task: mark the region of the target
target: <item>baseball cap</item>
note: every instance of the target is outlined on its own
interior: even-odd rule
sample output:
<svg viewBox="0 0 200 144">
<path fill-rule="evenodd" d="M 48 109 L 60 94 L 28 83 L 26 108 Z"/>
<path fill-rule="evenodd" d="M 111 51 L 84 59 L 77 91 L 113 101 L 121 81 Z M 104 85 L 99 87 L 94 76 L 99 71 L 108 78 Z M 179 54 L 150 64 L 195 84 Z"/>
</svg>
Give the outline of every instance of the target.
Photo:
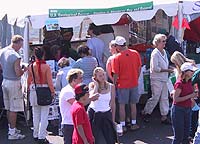
<svg viewBox="0 0 200 144">
<path fill-rule="evenodd" d="M 182 72 L 189 70 L 194 71 L 196 71 L 198 68 L 193 65 L 193 64 L 189 62 L 186 62 L 180 66 L 182 67 L 180 68 Z"/>
<path fill-rule="evenodd" d="M 126 41 L 124 37 L 120 36 L 117 36 L 114 41 L 114 43 L 121 46 L 125 45 Z"/>
<path fill-rule="evenodd" d="M 74 97 L 79 97 L 79 98 L 83 96 L 90 91 L 89 90 L 89 89 L 87 85 L 83 83 L 79 83 L 81 84 L 77 84 L 75 87 L 75 94 L 76 96 Z"/>
<path fill-rule="evenodd" d="M 110 44 L 113 45 L 115 44 L 115 40 L 111 40 Z"/>
</svg>

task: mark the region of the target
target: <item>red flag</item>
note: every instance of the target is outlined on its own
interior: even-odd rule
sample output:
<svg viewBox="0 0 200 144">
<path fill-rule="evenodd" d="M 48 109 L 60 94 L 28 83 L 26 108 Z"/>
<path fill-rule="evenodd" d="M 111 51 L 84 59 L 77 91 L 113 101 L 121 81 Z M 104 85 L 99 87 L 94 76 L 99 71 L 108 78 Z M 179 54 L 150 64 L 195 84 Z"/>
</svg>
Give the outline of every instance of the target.
<svg viewBox="0 0 200 144">
<path fill-rule="evenodd" d="M 176 29 L 180 29 L 179 28 L 178 16 L 175 16 L 173 22 L 172 23 L 172 27 L 173 25 Z"/>
<path fill-rule="evenodd" d="M 183 18 L 182 21 L 182 28 L 186 28 L 190 30 L 191 29 L 189 25 L 189 23 L 188 23 L 186 18 Z"/>
</svg>

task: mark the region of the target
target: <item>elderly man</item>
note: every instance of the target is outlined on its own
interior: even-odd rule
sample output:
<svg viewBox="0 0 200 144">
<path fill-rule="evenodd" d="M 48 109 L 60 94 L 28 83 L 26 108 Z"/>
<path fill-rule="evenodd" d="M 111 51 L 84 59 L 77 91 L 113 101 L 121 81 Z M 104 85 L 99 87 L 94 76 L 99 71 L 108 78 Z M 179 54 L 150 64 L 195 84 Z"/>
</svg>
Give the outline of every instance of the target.
<svg viewBox="0 0 200 144">
<path fill-rule="evenodd" d="M 14 35 L 12 38 L 12 43 L 7 47 L 3 49 L 0 56 L 0 60 L 3 71 L 3 79 L 2 86 L 5 109 L 7 110 L 7 116 L 9 128 L 8 135 L 8 139 L 11 140 L 22 139 L 26 136 L 19 133 L 22 132 L 16 128 L 17 112 L 22 111 L 24 111 L 23 97 L 22 92 L 21 77 L 27 69 L 25 66 L 21 67 L 20 62 L 21 64 L 21 58 L 19 54 L 18 53 L 19 49 L 23 46 L 23 37 L 19 35 Z"/>
<path fill-rule="evenodd" d="M 136 109 L 136 105 L 139 101 L 138 84 L 138 79 L 140 74 L 141 68 L 141 59 L 139 54 L 137 51 L 128 49 L 126 45 L 126 41 L 124 37 L 118 36 L 117 36 L 115 40 L 115 45 L 117 49 L 119 52 L 115 57 L 112 66 L 113 70 L 111 71 L 115 74 L 113 76 L 114 80 L 114 84 L 115 84 L 117 88 L 118 96 L 120 118 L 120 122 L 123 128 L 123 133 L 127 131 L 127 129 L 125 125 L 125 104 L 130 104 L 131 110 L 131 118 L 132 118 L 130 130 L 135 130 L 139 128 L 139 127 L 136 123 L 136 115 L 137 111 Z"/>
</svg>

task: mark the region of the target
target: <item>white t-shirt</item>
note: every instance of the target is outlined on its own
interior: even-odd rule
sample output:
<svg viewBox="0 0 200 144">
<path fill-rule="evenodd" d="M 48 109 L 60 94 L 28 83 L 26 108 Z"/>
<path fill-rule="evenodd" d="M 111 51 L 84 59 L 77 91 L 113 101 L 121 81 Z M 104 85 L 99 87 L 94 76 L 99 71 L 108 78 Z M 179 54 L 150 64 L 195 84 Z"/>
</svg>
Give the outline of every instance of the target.
<svg viewBox="0 0 200 144">
<path fill-rule="evenodd" d="M 68 85 L 63 88 L 60 93 L 59 98 L 59 102 L 60 112 L 62 117 L 62 121 L 61 124 L 64 124 L 73 125 L 72 117 L 71 114 L 70 110 L 72 105 L 68 102 L 67 101 L 71 99 L 75 98 L 75 93 L 73 88 L 68 84 Z"/>
</svg>

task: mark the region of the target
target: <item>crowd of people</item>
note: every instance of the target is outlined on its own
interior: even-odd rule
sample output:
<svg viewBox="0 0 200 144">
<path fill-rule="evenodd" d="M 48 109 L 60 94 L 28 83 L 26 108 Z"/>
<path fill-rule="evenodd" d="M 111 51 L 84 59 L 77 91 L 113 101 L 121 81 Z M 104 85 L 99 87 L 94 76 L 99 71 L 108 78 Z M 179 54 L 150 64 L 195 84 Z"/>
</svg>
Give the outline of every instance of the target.
<svg viewBox="0 0 200 144">
<path fill-rule="evenodd" d="M 136 105 L 140 101 L 140 96 L 138 90 L 138 83 L 142 65 L 141 56 L 136 50 L 128 49 L 126 39 L 121 36 L 117 36 L 106 46 L 102 40 L 97 37 L 96 26 L 92 24 L 88 28 L 88 33 L 91 37 L 85 45 L 80 45 L 77 49 L 78 58 L 76 59 L 75 63 L 71 64 L 69 58 L 63 55 L 64 57 L 56 56 L 57 64 L 59 69 L 56 77 L 55 88 L 52 79 L 52 75 L 50 67 L 45 60 L 45 49 L 42 47 L 35 47 L 34 52 L 35 60 L 30 62 L 29 66 L 22 66 L 21 62 L 21 58 L 18 52 L 23 44 L 23 37 L 16 35 L 12 38 L 12 44 L 1 50 L 0 57 L 1 66 L 3 70 L 3 80 L 2 85 L 4 105 L 7 111 L 8 125 L 8 139 L 13 140 L 26 138 L 16 126 L 17 112 L 24 111 L 23 97 L 21 87 L 21 77 L 26 71 L 28 75 L 28 91 L 30 94 L 30 101 L 32 109 L 33 123 L 33 138 L 40 144 L 47 144 L 50 142 L 46 139 L 47 133 L 49 105 L 38 105 L 37 100 L 36 86 L 49 87 L 53 99 L 55 96 L 55 91 L 60 91 L 59 96 L 59 104 L 60 120 L 59 127 L 62 131 L 64 139 L 64 144 L 100 144 L 104 143 L 109 144 L 113 144 L 119 142 L 119 137 L 129 130 L 134 131 L 140 128 L 137 122 L 137 115 L 138 111 Z M 200 141 L 200 127 L 198 127 L 198 114 L 195 109 L 198 105 L 198 100 L 200 84 L 200 80 L 199 76 L 200 72 L 196 66 L 195 61 L 187 58 L 179 51 L 175 51 L 170 54 L 170 59 L 165 48 L 167 40 L 167 36 L 163 34 L 156 34 L 152 42 L 154 47 L 151 52 L 149 61 L 150 75 L 150 85 L 152 94 L 145 104 L 144 108 L 141 112 L 144 122 L 149 122 L 149 118 L 157 104 L 159 103 L 162 124 L 171 124 L 174 134 L 173 144 L 188 144 L 193 138 L 193 143 L 196 144 Z M 169 74 L 175 72 L 175 68 L 177 73 L 173 91 L 169 93 L 168 90 Z M 104 49 L 109 47 L 110 53 L 105 62 Z M 170 110 L 169 98 L 172 98 L 171 117 L 168 117 Z M 117 125 L 123 131 L 119 134 L 117 131 Z M 60 52 L 64 50 L 57 47 L 61 54 L 69 52 Z M 169 64 L 173 62 L 173 67 Z M 129 125 L 125 124 L 128 120 Z M 128 111 L 125 109 L 128 105 Z"/>
</svg>

